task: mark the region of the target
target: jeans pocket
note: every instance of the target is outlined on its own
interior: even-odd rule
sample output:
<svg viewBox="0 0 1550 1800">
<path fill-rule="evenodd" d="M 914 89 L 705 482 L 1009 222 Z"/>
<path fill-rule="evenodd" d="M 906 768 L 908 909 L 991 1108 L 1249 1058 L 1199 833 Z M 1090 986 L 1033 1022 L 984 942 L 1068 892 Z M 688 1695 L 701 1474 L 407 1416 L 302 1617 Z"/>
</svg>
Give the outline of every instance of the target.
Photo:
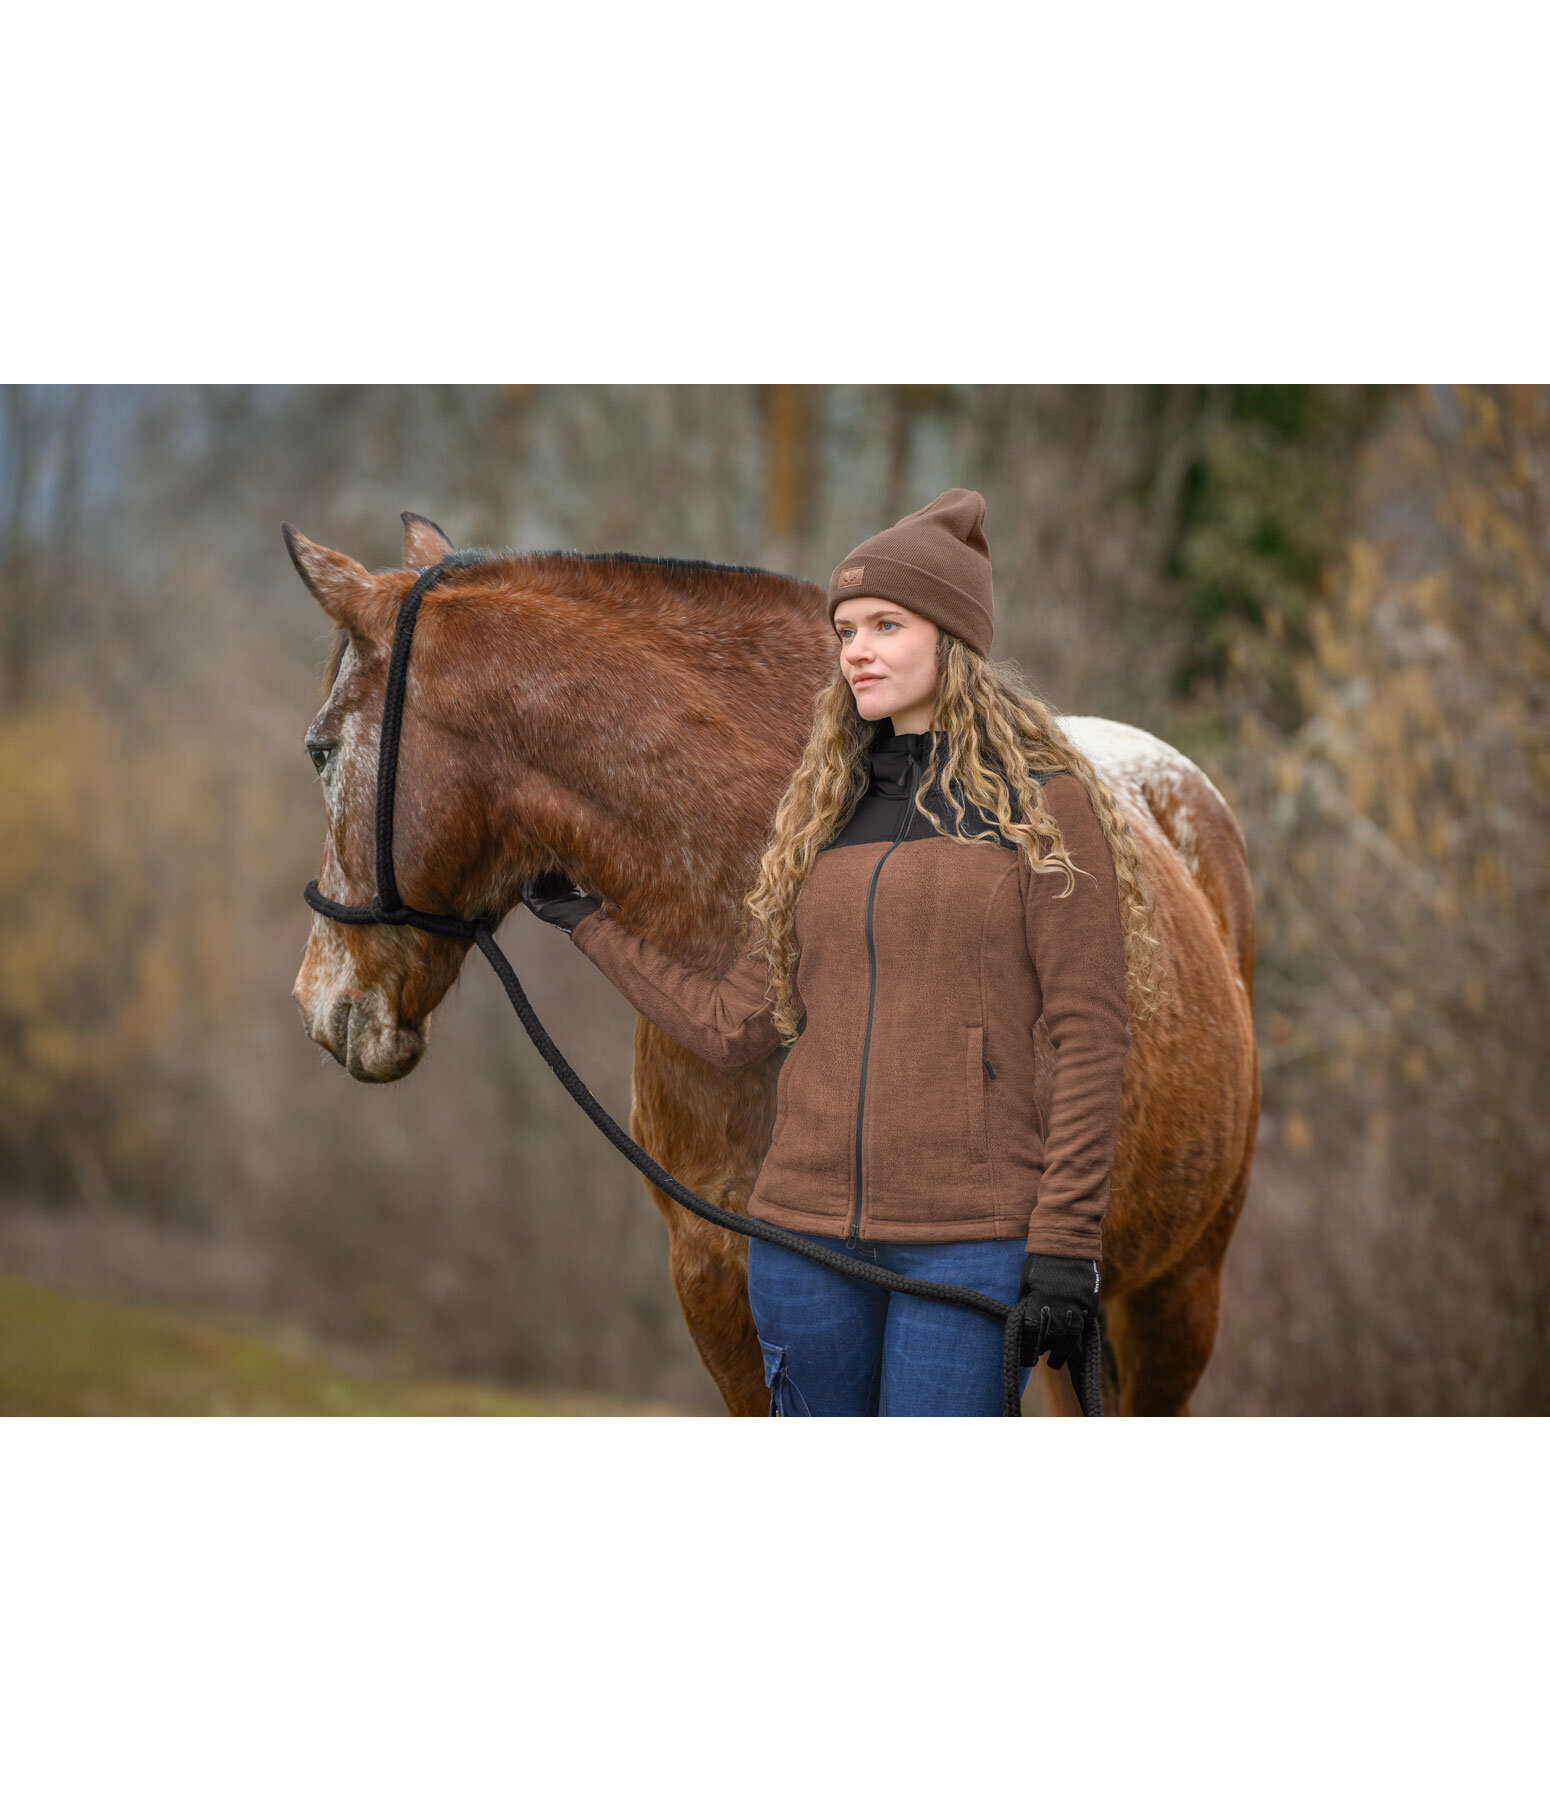
<svg viewBox="0 0 1550 1800">
<path fill-rule="evenodd" d="M 769 1417 L 796 1416 L 811 1416 L 807 1405 L 789 1374 L 785 1347 L 770 1344 L 762 1338 L 758 1339 L 763 1358 L 766 1384 L 770 1392 Z"/>
</svg>

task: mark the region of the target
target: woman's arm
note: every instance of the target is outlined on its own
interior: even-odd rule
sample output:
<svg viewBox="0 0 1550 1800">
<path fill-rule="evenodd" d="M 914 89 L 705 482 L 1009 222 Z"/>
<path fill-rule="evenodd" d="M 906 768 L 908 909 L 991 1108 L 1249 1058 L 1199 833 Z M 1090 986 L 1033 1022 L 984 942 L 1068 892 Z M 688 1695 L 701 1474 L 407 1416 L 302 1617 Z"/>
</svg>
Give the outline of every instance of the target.
<svg viewBox="0 0 1550 1800">
<path fill-rule="evenodd" d="M 1027 1250 L 1044 1254 L 1097 1259 L 1101 1253 L 1101 1224 L 1107 1206 L 1120 1109 L 1122 1069 L 1130 1044 L 1123 935 L 1116 878 L 1108 843 L 1088 796 L 1075 775 L 1052 775 L 1043 788 L 1044 805 L 1059 823 L 1067 852 L 1079 870 L 1072 893 L 1062 899 L 1065 881 L 1061 871 L 1038 875 L 1025 867 L 1027 941 L 1042 992 L 1044 1016 L 1057 1057 L 1043 1172 L 1029 1228 Z"/>
<path fill-rule="evenodd" d="M 773 1001 L 767 994 L 767 965 L 757 937 L 757 923 L 752 924 L 738 957 L 720 978 L 685 967 L 655 945 L 630 933 L 599 908 L 574 927 L 570 938 L 644 1017 L 692 1052 L 726 1071 L 744 1067 L 775 1051 L 782 1044 L 771 1017 Z"/>
</svg>

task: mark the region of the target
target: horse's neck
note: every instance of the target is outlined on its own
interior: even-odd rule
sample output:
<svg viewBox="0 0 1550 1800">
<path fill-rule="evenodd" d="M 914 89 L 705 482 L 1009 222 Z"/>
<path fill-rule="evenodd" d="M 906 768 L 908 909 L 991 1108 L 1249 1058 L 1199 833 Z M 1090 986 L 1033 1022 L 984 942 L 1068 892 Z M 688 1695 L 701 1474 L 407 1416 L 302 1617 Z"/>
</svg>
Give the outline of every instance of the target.
<svg viewBox="0 0 1550 1800">
<path fill-rule="evenodd" d="M 472 702 L 490 758 L 484 779 L 491 840 L 483 878 L 507 906 L 518 901 L 521 875 L 547 863 L 569 870 L 583 885 L 617 903 L 629 923 L 664 944 L 716 952 L 736 928 L 740 899 L 755 871 L 784 774 L 799 752 L 805 711 L 795 690 L 822 678 L 826 646 L 815 628 L 811 643 L 776 609 L 781 651 L 750 653 L 738 669 L 739 632 L 722 614 L 715 683 L 685 648 L 683 668 L 672 668 L 672 646 L 695 644 L 705 624 L 704 601 L 675 618 L 664 595 L 663 623 L 650 638 L 635 611 L 612 615 L 592 602 L 576 606 L 584 626 L 499 634 L 521 650 L 506 666 L 467 640 L 456 647 L 460 671 L 473 671 Z"/>
<path fill-rule="evenodd" d="M 480 740 L 489 752 L 478 773 L 482 841 L 473 858 L 473 904 L 508 910 L 519 901 L 521 880 L 541 866 L 557 866 L 622 910 L 631 926 L 669 947 L 716 949 L 732 928 L 753 833 L 746 823 L 748 810 L 728 812 L 727 748 L 712 726 L 695 728 L 688 710 L 672 720 L 652 714 L 657 697 L 631 694 L 607 719 L 529 717 L 513 732 L 509 687 L 492 686 L 485 695 Z M 574 687 L 574 676 L 552 685 L 528 669 L 529 692 L 564 692 Z"/>
</svg>

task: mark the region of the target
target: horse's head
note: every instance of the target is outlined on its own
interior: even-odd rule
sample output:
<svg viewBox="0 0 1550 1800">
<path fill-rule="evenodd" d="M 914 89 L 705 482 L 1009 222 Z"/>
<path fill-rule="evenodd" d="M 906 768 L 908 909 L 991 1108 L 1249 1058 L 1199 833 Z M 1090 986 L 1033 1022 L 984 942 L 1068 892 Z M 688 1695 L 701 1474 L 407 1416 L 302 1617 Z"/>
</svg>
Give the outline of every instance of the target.
<svg viewBox="0 0 1550 1800">
<path fill-rule="evenodd" d="M 417 911 L 499 919 L 518 903 L 525 878 L 550 867 L 611 900 L 624 920 L 672 952 L 709 956 L 734 943 L 739 907 L 782 784 L 801 749 L 807 708 L 792 701 L 832 677 L 832 638 L 817 587 L 766 571 L 617 553 L 537 552 L 458 558 L 422 600 L 408 669 L 394 811 L 394 869 L 402 902 Z M 328 699 L 305 736 L 323 786 L 329 823 L 318 887 L 329 899 L 360 906 L 373 897 L 378 741 L 394 624 L 419 569 L 447 559 L 452 545 L 430 522 L 406 514 L 405 568 L 376 573 L 285 528 L 287 545 L 303 581 L 338 629 Z M 360 1080 L 385 1081 L 407 1074 L 423 1054 L 430 1015 L 458 976 L 467 943 L 401 926 L 341 924 L 317 913 L 294 990 L 309 1034 Z M 707 807 L 706 770 L 714 769 L 714 805 Z"/>
<path fill-rule="evenodd" d="M 305 746 L 319 772 L 327 811 L 327 832 L 318 883 L 322 894 L 350 905 L 367 903 L 375 891 L 374 834 L 378 739 L 392 634 L 399 604 L 414 579 L 415 566 L 439 561 L 452 546 L 431 522 L 406 514 L 405 571 L 372 574 L 356 562 L 284 528 L 287 546 L 302 580 L 338 628 L 326 701 L 306 732 Z M 430 1014 L 455 981 L 468 945 L 403 927 L 343 924 L 314 912 L 308 944 L 293 990 L 308 1033 L 360 1081 L 396 1080 L 415 1067 L 425 1048 Z M 416 643 L 402 738 L 395 812 L 395 872 L 404 903 L 423 911 L 481 910 L 490 896 L 470 891 L 479 879 L 477 795 L 463 780 L 467 752 L 443 706 L 420 703 L 433 684 L 415 679 L 418 671 L 436 660 L 435 631 Z"/>
</svg>

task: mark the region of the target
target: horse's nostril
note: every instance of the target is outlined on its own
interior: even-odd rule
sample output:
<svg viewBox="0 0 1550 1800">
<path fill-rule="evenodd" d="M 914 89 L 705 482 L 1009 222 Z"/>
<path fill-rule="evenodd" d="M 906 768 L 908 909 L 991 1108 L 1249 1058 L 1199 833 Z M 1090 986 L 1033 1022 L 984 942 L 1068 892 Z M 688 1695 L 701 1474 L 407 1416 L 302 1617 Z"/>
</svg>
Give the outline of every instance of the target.
<svg viewBox="0 0 1550 1800">
<path fill-rule="evenodd" d="M 326 1046 L 343 1067 L 347 1061 L 352 1002 L 347 996 L 337 1001 L 331 1012 L 329 1038 Z"/>
</svg>

